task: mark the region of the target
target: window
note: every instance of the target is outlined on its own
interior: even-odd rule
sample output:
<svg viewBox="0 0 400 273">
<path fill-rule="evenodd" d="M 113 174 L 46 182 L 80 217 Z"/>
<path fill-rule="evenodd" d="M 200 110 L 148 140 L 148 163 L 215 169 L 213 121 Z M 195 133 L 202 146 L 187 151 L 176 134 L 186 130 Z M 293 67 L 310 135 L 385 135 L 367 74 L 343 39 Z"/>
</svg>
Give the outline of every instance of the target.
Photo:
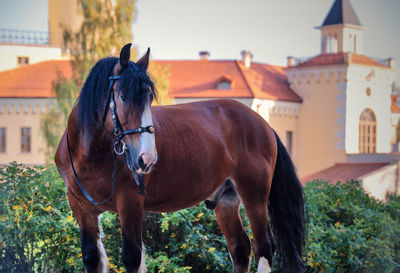
<svg viewBox="0 0 400 273">
<path fill-rule="evenodd" d="M 31 151 L 31 128 L 21 128 L 21 152 L 24 153 L 30 153 Z"/>
<path fill-rule="evenodd" d="M 6 128 L 0 128 L 0 153 L 5 153 L 6 151 Z"/>
<path fill-rule="evenodd" d="M 291 131 L 287 131 L 286 134 L 286 148 L 289 154 L 292 155 L 293 143 L 293 132 Z"/>
<path fill-rule="evenodd" d="M 222 81 L 217 84 L 217 89 L 222 90 L 230 90 L 231 88 L 231 82 L 226 80 Z"/>
<path fill-rule="evenodd" d="M 362 153 L 375 153 L 376 151 L 376 120 L 375 115 L 372 110 L 368 109 L 366 109 L 361 113 L 360 117 L 359 128 L 359 152 Z"/>
<path fill-rule="evenodd" d="M 327 53 L 337 53 L 338 51 L 338 43 L 337 34 L 331 35 L 333 34 L 331 34 L 327 36 Z"/>
<path fill-rule="evenodd" d="M 371 94 L 372 92 L 370 87 L 367 87 L 366 92 L 366 94 L 368 97 L 372 95 Z"/>
<path fill-rule="evenodd" d="M 18 65 L 22 66 L 24 65 L 28 65 L 29 63 L 29 57 L 22 56 L 18 56 L 17 59 Z"/>
</svg>

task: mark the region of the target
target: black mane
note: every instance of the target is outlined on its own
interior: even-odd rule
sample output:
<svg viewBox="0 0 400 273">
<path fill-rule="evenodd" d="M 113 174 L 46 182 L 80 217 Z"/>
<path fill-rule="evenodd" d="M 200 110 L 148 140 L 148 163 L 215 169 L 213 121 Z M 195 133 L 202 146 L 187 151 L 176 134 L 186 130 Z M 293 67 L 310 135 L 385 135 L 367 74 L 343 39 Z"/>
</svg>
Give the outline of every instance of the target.
<svg viewBox="0 0 400 273">
<path fill-rule="evenodd" d="M 94 127 L 103 128 L 103 115 L 108 109 L 107 101 L 108 97 L 109 77 L 113 74 L 113 70 L 119 58 L 109 57 L 100 60 L 93 66 L 85 82 L 80 94 L 78 101 L 78 118 L 83 137 L 88 141 L 91 137 L 91 132 Z M 126 97 L 126 103 L 130 106 L 135 107 L 135 111 L 142 112 L 148 96 L 146 91 L 150 91 L 156 97 L 154 84 L 151 80 L 145 69 L 131 61 L 120 73 L 121 78 L 117 80 L 117 88 L 118 92 L 123 92 Z"/>
</svg>

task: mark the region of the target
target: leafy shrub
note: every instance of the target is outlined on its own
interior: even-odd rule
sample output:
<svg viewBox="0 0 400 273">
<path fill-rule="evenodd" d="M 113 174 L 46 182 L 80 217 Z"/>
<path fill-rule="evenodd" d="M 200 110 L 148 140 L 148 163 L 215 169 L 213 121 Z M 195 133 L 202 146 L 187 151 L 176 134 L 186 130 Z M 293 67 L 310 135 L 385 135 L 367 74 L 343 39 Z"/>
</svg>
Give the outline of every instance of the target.
<svg viewBox="0 0 400 273">
<path fill-rule="evenodd" d="M 307 262 L 310 267 L 310 272 L 399 272 L 400 254 L 400 220 L 399 213 L 400 199 L 393 197 L 386 203 L 379 202 L 365 193 L 358 182 L 353 181 L 341 184 L 330 184 L 326 182 L 315 181 L 306 185 L 305 189 L 309 221 L 307 242 L 306 246 Z"/>
<path fill-rule="evenodd" d="M 200 272 L 227 272 L 231 267 L 231 262 L 227 251 L 226 242 L 216 223 L 214 213 L 201 204 L 195 207 L 171 213 L 153 214 L 147 213 L 144 228 L 145 236 L 144 241 L 147 248 L 150 259 L 148 268 L 150 272 L 176 272 Z M 168 262 L 168 269 L 164 271 L 163 266 Z M 167 256 L 172 260 L 166 260 Z"/>
<path fill-rule="evenodd" d="M 68 204 L 65 186 L 54 165 L 46 167 L 28 167 L 14 163 L 0 169 L 0 268 L 0 272 L 84 272 L 81 256 L 80 237 L 79 229 Z M 103 238 L 110 258 L 110 268 L 116 271 L 122 267 L 119 247 L 121 243 L 118 218 L 115 214 L 105 213 L 102 218 L 102 228 L 107 235 Z"/>
<path fill-rule="evenodd" d="M 0 169 L 0 194 L 1 198 L 0 209 L 0 261 L 0 272 L 53 272 L 72 271 L 80 262 L 80 244 L 78 240 L 78 229 L 65 197 L 64 184 L 54 167 L 39 167 L 31 168 L 14 163 Z"/>
<path fill-rule="evenodd" d="M 380 202 L 366 195 L 357 182 L 331 185 L 325 182 L 316 181 L 306 185 L 305 190 L 309 223 L 305 258 L 309 272 L 400 272 L 400 196 L 390 196 L 386 202 Z M 45 167 L 28 167 L 14 163 L 0 169 L 0 272 L 84 272 L 81 256 L 79 228 L 69 208 L 64 183 L 53 165 Z M 225 240 L 219 229 L 213 212 L 207 209 L 201 204 L 192 208 L 172 213 L 155 214 L 147 213 L 144 221 L 143 236 L 147 251 L 147 265 L 150 273 L 163 272 L 191 273 L 202 272 L 229 272 L 232 268 Z M 124 272 L 121 255 L 121 233 L 118 216 L 112 213 L 104 213 L 101 220 L 103 241 L 109 258 L 111 272 Z M 248 221 L 242 209 L 241 214 L 248 231 Z M 251 272 L 255 272 L 255 266 L 253 262 Z"/>
</svg>

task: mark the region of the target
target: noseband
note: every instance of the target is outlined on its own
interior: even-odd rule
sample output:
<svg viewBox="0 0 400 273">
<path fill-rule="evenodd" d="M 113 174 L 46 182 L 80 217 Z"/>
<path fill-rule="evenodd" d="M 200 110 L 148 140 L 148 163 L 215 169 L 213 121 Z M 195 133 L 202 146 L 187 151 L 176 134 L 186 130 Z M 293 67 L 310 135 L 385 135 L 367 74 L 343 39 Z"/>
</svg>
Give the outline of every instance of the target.
<svg viewBox="0 0 400 273">
<path fill-rule="evenodd" d="M 80 182 L 73 164 L 72 158 L 69 145 L 68 132 L 66 134 L 67 148 L 68 154 L 74 177 L 79 187 L 86 198 L 94 205 L 101 205 L 106 203 L 110 201 L 113 195 L 115 187 L 117 164 L 116 155 L 123 155 L 127 149 L 126 143 L 122 139 L 125 135 L 132 134 L 142 134 L 146 132 L 150 134 L 154 134 L 154 126 L 150 125 L 145 127 L 138 127 L 134 129 L 124 130 L 118 118 L 116 110 L 116 106 L 113 89 L 114 80 L 120 79 L 120 75 L 113 75 L 109 77 L 109 86 L 107 98 L 107 104 L 109 101 L 109 106 L 111 113 L 112 120 L 114 125 L 114 135 L 116 139 L 113 149 L 113 154 L 114 166 L 112 176 L 112 188 L 111 193 L 105 200 L 101 202 L 97 202 L 89 195 Z M 144 182 L 145 174 L 139 174 L 139 180 L 135 171 L 133 171 L 133 176 L 137 185 L 139 188 L 139 194 L 146 195 Z M 107 108 L 104 115 L 103 122 L 104 122 L 106 114 Z"/>
</svg>

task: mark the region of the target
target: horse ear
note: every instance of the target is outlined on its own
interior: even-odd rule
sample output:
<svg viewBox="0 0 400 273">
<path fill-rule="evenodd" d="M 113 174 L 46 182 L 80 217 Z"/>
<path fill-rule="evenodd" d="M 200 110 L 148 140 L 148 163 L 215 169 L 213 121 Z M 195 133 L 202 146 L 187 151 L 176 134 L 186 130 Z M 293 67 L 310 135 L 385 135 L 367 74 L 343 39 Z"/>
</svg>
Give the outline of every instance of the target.
<svg viewBox="0 0 400 273">
<path fill-rule="evenodd" d="M 149 62 L 150 52 L 150 48 L 148 48 L 146 54 L 138 61 L 137 62 L 138 66 L 139 65 L 146 70 L 147 70 Z"/>
<path fill-rule="evenodd" d="M 128 65 L 130 57 L 130 49 L 132 44 L 130 43 L 128 43 L 121 49 L 119 62 L 121 66 L 122 69 L 126 67 Z"/>
</svg>

